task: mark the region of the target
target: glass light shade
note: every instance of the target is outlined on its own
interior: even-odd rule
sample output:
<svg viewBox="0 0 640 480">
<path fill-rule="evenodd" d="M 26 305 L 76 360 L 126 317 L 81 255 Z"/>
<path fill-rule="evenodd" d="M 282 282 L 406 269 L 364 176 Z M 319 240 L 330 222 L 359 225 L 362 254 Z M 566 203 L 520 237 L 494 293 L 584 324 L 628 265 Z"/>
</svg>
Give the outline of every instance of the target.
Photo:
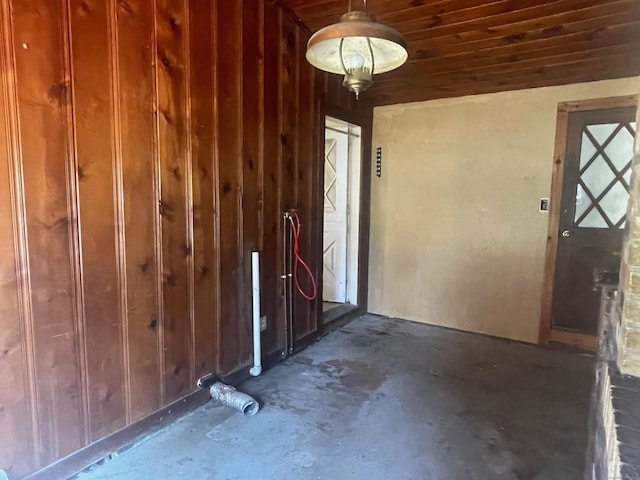
<svg viewBox="0 0 640 480">
<path fill-rule="evenodd" d="M 394 69 L 404 64 L 408 57 L 405 40 L 401 34 L 395 30 L 374 21 L 364 12 L 354 11 L 343 15 L 339 23 L 328 26 L 315 33 L 308 42 L 306 57 L 310 64 L 321 70 L 338 74 L 345 74 L 345 68 L 365 68 L 372 74 L 383 73 Z"/>
</svg>

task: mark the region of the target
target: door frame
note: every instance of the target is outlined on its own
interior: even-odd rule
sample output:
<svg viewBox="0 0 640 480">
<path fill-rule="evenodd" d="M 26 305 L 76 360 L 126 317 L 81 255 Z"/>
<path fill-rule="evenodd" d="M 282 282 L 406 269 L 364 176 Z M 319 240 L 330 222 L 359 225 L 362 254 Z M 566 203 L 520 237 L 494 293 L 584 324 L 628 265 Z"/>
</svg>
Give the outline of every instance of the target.
<svg viewBox="0 0 640 480">
<path fill-rule="evenodd" d="M 354 185 L 357 181 L 356 192 L 359 192 L 360 182 L 359 176 L 353 177 L 351 171 L 353 167 L 352 156 L 352 141 L 354 134 L 350 131 L 353 124 L 348 123 L 333 117 L 325 117 L 325 146 L 324 169 L 325 176 L 323 184 L 324 197 L 323 220 L 323 233 L 322 282 L 322 301 L 325 302 L 326 286 L 336 294 L 328 301 L 340 304 L 350 303 L 357 304 L 357 297 L 349 302 L 348 286 L 351 280 L 350 276 L 353 256 L 350 250 L 352 236 L 351 225 L 352 208 L 351 201 Z M 327 212 L 327 166 L 332 163 L 327 156 L 327 138 L 332 138 L 334 143 L 335 163 L 335 174 L 333 182 L 335 186 L 335 208 Z M 327 245 L 325 235 L 328 231 L 336 235 L 334 247 L 335 255 L 334 282 L 327 281 L 329 277 L 325 262 Z M 328 126 L 329 119 L 336 122 L 336 126 Z M 359 213 L 359 195 L 355 207 Z M 342 131 L 339 125 L 346 125 L 346 131 Z M 360 157 L 357 160 L 359 172 L 360 164 Z M 356 153 L 360 156 L 360 148 Z"/>
<path fill-rule="evenodd" d="M 559 229 L 561 210 L 561 204 L 569 114 L 573 112 L 593 110 L 600 110 L 624 107 L 636 107 L 638 103 L 638 95 L 622 96 L 564 102 L 558 104 L 555 142 L 554 148 L 547 237 L 539 330 L 539 344 L 547 344 L 553 342 L 565 344 L 588 351 L 596 351 L 597 338 L 591 335 L 554 329 L 552 327 L 553 290 L 557 258 Z"/>
<path fill-rule="evenodd" d="M 324 219 L 323 201 L 325 117 L 329 116 L 361 127 L 360 163 L 360 200 L 359 205 L 360 211 L 359 220 L 357 294 L 357 307 L 346 305 L 330 310 L 331 318 L 328 322 L 323 322 L 323 305 L 321 300 L 316 303 L 318 323 L 318 329 L 321 334 L 335 328 L 327 325 L 341 323 L 361 315 L 367 312 L 368 290 L 369 240 L 370 231 L 371 179 L 372 167 L 371 162 L 373 115 L 373 108 L 363 103 L 361 108 L 351 110 L 320 100 L 317 123 L 317 149 L 316 156 L 318 160 L 316 198 L 319 207 L 315 218 L 316 238 L 316 255 L 319 260 L 318 264 L 322 267 L 322 255 L 323 243 L 322 238 Z M 318 298 L 322 300 L 322 282 L 320 277 L 318 283 Z"/>
</svg>

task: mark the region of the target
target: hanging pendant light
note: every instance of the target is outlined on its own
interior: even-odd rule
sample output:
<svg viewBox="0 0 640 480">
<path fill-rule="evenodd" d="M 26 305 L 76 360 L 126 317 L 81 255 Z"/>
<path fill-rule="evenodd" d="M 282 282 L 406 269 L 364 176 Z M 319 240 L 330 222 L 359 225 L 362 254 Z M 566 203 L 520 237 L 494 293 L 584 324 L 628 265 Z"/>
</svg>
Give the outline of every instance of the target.
<svg viewBox="0 0 640 480">
<path fill-rule="evenodd" d="M 374 21 L 366 12 L 366 0 L 364 0 L 365 11 L 351 11 L 351 1 L 349 1 L 349 11 L 343 15 L 338 23 L 325 27 L 314 34 L 310 39 L 307 46 L 306 57 L 309 63 L 319 69 L 330 73 L 345 74 L 343 85 L 357 97 L 373 84 L 373 74 L 383 73 L 399 67 L 408 59 L 406 43 L 403 37 L 398 31 Z"/>
</svg>

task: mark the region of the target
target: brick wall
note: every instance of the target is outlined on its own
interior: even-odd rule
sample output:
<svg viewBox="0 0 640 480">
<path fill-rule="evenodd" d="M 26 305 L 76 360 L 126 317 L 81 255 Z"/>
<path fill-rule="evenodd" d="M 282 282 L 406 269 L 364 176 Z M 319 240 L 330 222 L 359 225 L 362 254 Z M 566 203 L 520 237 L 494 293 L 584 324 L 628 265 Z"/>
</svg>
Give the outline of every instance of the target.
<svg viewBox="0 0 640 480">
<path fill-rule="evenodd" d="M 620 336 L 621 307 L 621 297 L 614 287 L 604 288 L 600 317 L 599 349 L 596 365 L 596 375 L 590 419 L 590 441 L 587 472 L 585 478 L 596 480 L 640 480 L 640 378 L 623 373 L 619 370 L 617 361 Z"/>
<path fill-rule="evenodd" d="M 622 373 L 628 374 L 640 377 L 640 136 L 636 135 L 634 150 L 635 154 L 632 164 L 632 172 L 631 193 L 629 205 L 626 236 L 623 251 L 623 256 L 620 277 L 620 286 L 622 309 L 620 313 L 620 326 L 618 334 L 618 365 Z M 639 119 L 636 125 L 640 125 Z M 640 114 L 640 107 L 637 112 Z"/>
<path fill-rule="evenodd" d="M 593 393 L 590 426 L 591 437 L 585 478 L 596 480 L 640 480 L 640 136 L 636 134 L 630 197 L 620 273 L 619 286 L 604 287 L 600 315 L 599 340 L 596 367 L 596 379 Z M 640 126 L 640 116 L 636 122 Z"/>
</svg>

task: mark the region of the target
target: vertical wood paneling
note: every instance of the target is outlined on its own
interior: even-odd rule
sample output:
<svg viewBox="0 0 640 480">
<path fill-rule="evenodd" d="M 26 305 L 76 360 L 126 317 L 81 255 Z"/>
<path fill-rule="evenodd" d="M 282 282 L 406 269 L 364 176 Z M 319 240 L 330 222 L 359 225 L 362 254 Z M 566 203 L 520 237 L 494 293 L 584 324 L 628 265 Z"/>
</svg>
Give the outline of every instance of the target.
<svg viewBox="0 0 640 480">
<path fill-rule="evenodd" d="M 213 194 L 214 200 L 213 248 L 214 254 L 212 267 L 215 279 L 214 292 L 214 307 L 216 339 L 215 348 L 215 372 L 221 372 L 221 358 L 220 354 L 222 317 L 221 312 L 222 307 L 221 294 L 221 233 L 220 210 L 220 192 L 221 188 L 220 173 L 220 152 L 219 148 L 220 122 L 219 108 L 220 104 L 218 83 L 219 75 L 216 58 L 218 51 L 219 39 L 218 0 L 211 0 L 212 5 L 211 28 L 213 83 L 213 94 L 212 98 L 213 108 L 213 152 L 214 190 Z"/>
<path fill-rule="evenodd" d="M 215 55 L 217 73 L 218 125 L 218 159 L 219 177 L 220 254 L 220 314 L 221 318 L 220 335 L 220 345 L 226 345 L 218 350 L 220 372 L 230 372 L 240 364 L 240 338 L 241 324 L 247 320 L 242 318 L 244 258 L 242 244 L 242 166 L 241 159 L 243 131 L 242 110 L 242 2 L 218 1 L 216 18 L 217 24 L 217 51 Z"/>
<path fill-rule="evenodd" d="M 195 378 L 205 373 L 229 374 L 247 366 L 252 359 L 251 284 L 250 251 L 261 250 L 262 315 L 267 315 L 268 327 L 263 338 L 263 352 L 271 353 L 284 347 L 282 211 L 297 207 L 303 223 L 301 252 L 319 277 L 321 246 L 312 226 L 319 225 L 321 212 L 317 113 L 320 95 L 330 104 L 351 105 L 350 97 L 340 89 L 331 90 L 303 58 L 308 33 L 272 0 L 249 2 L 213 0 L 16 0 L 1 6 L 0 101 L 0 373 L 14 387 L 0 393 L 0 466 L 18 478 L 135 422 L 196 389 Z M 295 296 L 295 334 L 300 337 L 317 331 L 317 304 Z M 301 283 L 310 287 L 302 270 Z"/>
<path fill-rule="evenodd" d="M 126 299 L 128 324 L 123 336 L 129 349 L 130 394 L 128 399 L 132 422 L 160 408 L 161 402 L 160 366 L 159 361 L 160 314 L 156 280 L 159 270 L 156 258 L 159 247 L 159 233 L 156 228 L 158 209 L 158 200 L 155 192 L 156 182 L 154 108 L 154 82 L 152 66 L 153 18 L 152 2 L 145 0 L 128 0 L 117 2 L 115 20 L 117 36 L 114 48 L 117 52 L 119 96 L 116 100 L 119 104 L 120 116 L 119 134 L 122 164 L 123 200 L 124 208 L 123 217 L 125 261 Z"/>
<path fill-rule="evenodd" d="M 327 90 L 326 97 L 332 100 L 332 103 L 341 108 L 345 108 L 345 105 L 347 105 L 348 99 L 340 90 L 344 88 L 341 84 L 342 80 L 341 76 L 332 74 L 325 74 L 326 82 L 326 86 Z"/>
<path fill-rule="evenodd" d="M 71 36 L 71 19 L 70 8 L 71 0 L 61 1 L 61 13 L 60 30 L 62 35 L 63 47 L 61 51 L 66 82 L 66 99 L 63 110 L 64 110 L 67 157 L 66 161 L 67 179 L 67 215 L 69 219 L 69 254 L 72 260 L 72 279 L 70 292 L 73 306 L 73 334 L 76 341 L 76 353 L 79 363 L 79 369 L 78 382 L 81 390 L 83 427 L 83 444 L 91 441 L 91 423 L 89 407 L 89 391 L 87 350 L 86 321 L 84 309 L 84 293 L 79 222 L 78 169 L 76 143 L 75 101 L 74 97 L 73 70 Z"/>
<path fill-rule="evenodd" d="M 290 17 L 280 12 L 281 20 L 281 67 L 282 82 L 280 86 L 281 90 L 281 126 L 282 186 L 281 184 L 283 206 L 285 210 L 297 208 L 297 185 L 296 178 L 298 106 L 298 46 L 297 29 Z"/>
<path fill-rule="evenodd" d="M 281 73 L 280 64 L 280 34 L 279 9 L 269 2 L 263 2 L 264 8 L 263 22 L 264 50 L 263 57 L 264 61 L 263 140 L 263 232 L 261 263 L 261 295 L 263 314 L 267 316 L 268 328 L 263 337 L 263 348 L 265 352 L 271 352 L 282 348 L 284 344 L 284 320 L 282 314 L 282 282 L 281 277 L 282 253 L 281 238 L 282 212 L 280 194 L 281 190 L 280 155 L 280 101 L 279 97 Z"/>
<path fill-rule="evenodd" d="M 0 435 L 0 462 L 10 475 L 19 475 L 28 472 L 28 466 L 33 460 L 33 452 L 31 421 L 29 409 L 30 405 L 25 358 L 27 352 L 24 351 L 19 304 L 18 278 L 16 272 L 18 261 L 15 254 L 12 204 L 9 171 L 11 150 L 8 141 L 6 121 L 0 120 L 0 375 L 6 387 L 0 390 L 0 432 L 15 432 L 15 436 L 7 435 Z M 6 92 L 0 92 L 4 100 Z M 7 108 L 3 101 L 3 112 Z"/>
<path fill-rule="evenodd" d="M 19 191 L 14 185 L 14 161 L 16 157 L 15 120 L 15 84 L 13 80 L 13 72 L 10 30 L 6 6 L 0 6 L 0 38 L 3 43 L 0 49 L 0 151 L 0 377 L 9 388 L 0 389 L 0 433 L 0 463 L 9 475 L 17 477 L 26 475 L 37 462 L 36 439 L 32 417 L 33 402 L 30 387 L 33 375 L 28 340 L 30 334 L 23 323 L 25 308 L 21 312 L 20 294 L 21 280 L 17 274 L 26 275 L 18 244 L 21 240 L 19 233 L 22 212 L 20 208 L 21 200 L 17 195 Z"/>
<path fill-rule="evenodd" d="M 189 184 L 191 167 L 188 135 L 189 121 L 187 107 L 188 60 L 186 34 L 187 18 L 184 1 L 158 0 L 156 6 L 157 57 L 156 61 L 158 100 L 157 112 L 160 170 L 162 229 L 162 240 L 163 324 L 165 357 L 164 374 L 165 404 L 184 396 L 192 390 L 192 379 L 190 350 L 191 346 L 190 269 L 192 246 L 188 225 L 190 214 Z"/>
<path fill-rule="evenodd" d="M 216 371 L 215 361 L 217 348 L 216 309 L 215 229 L 214 194 L 216 171 L 214 167 L 214 111 L 213 40 L 212 5 L 208 2 L 195 2 L 190 5 L 190 41 L 191 69 L 190 73 L 191 109 L 193 199 L 194 306 L 195 324 L 195 372 L 197 377 L 209 372 Z"/>
<path fill-rule="evenodd" d="M 116 157 L 113 127 L 114 122 L 111 97 L 109 13 L 103 1 L 71 0 L 70 5 L 70 33 L 72 53 L 73 91 L 77 164 L 78 194 L 80 209 L 81 253 L 87 360 L 87 379 L 89 387 L 89 414 L 92 438 L 99 438 L 125 425 L 125 410 L 123 360 L 122 355 L 119 280 L 115 222 L 117 197 L 114 186 L 115 174 L 113 161 Z"/>
<path fill-rule="evenodd" d="M 242 103 L 243 141 L 241 163 L 243 172 L 242 205 L 244 266 L 243 285 L 241 292 L 243 309 L 240 330 L 240 352 L 242 360 L 252 357 L 252 309 L 251 296 L 252 290 L 251 251 L 256 250 L 261 242 L 259 237 L 261 225 L 262 209 L 262 147 L 261 143 L 262 131 L 262 84 L 260 80 L 262 73 L 260 10 L 256 5 L 243 9 L 242 22 Z"/>
<path fill-rule="evenodd" d="M 14 41 L 16 56 L 16 75 L 18 90 L 20 131 L 24 177 L 24 191 L 29 252 L 32 309 L 34 320 L 34 349 L 37 354 L 35 365 L 37 377 L 40 462 L 47 464 L 81 447 L 85 441 L 85 424 L 83 401 L 83 388 L 80 382 L 82 365 L 78 345 L 76 315 L 72 295 L 74 278 L 70 248 L 72 244 L 71 225 L 77 220 L 71 217 L 68 184 L 70 147 L 67 134 L 68 120 L 64 110 L 70 98 L 68 92 L 70 79 L 65 71 L 63 53 L 66 46 L 63 41 L 64 16 L 59 3 L 47 0 L 33 0 L 27 3 L 15 2 L 12 7 Z"/>
<path fill-rule="evenodd" d="M 298 135 L 296 162 L 296 184 L 298 185 L 297 200 L 303 225 L 301 230 L 300 247 L 301 256 L 310 267 L 317 283 L 322 279 L 319 269 L 322 265 L 313 248 L 318 246 L 312 241 L 314 237 L 314 224 L 313 220 L 320 210 L 314 207 L 315 201 L 315 186 L 314 181 L 319 163 L 314 148 L 315 116 L 315 98 L 314 83 L 315 73 L 310 65 L 306 62 L 298 62 L 297 66 L 298 72 L 298 131 L 306 133 Z M 296 326 L 296 332 L 299 337 L 317 330 L 317 300 L 308 300 L 296 292 L 294 310 L 300 321 Z M 298 274 L 299 282 L 307 294 L 311 294 L 314 289 L 307 273 L 303 268 L 299 268 Z M 306 44 L 306 37 L 299 38 L 298 42 L 302 45 Z"/>
<path fill-rule="evenodd" d="M 299 209 L 297 172 L 298 152 L 299 94 L 299 77 L 298 64 L 300 60 L 298 50 L 298 29 L 293 21 L 288 15 L 281 13 L 281 68 L 282 82 L 280 86 L 282 90 L 281 99 L 282 104 L 280 124 L 281 132 L 281 174 L 282 182 L 281 187 L 282 205 L 285 210 Z M 293 290 L 293 325 L 294 335 L 298 336 L 306 330 L 306 321 L 300 309 L 299 295 L 294 285 Z M 305 222 L 304 213 L 300 212 L 301 221 Z"/>
<path fill-rule="evenodd" d="M 320 74 L 324 77 L 324 100 L 326 103 L 344 110 L 350 110 L 355 111 L 359 110 L 366 111 L 367 108 L 372 108 L 367 105 L 364 105 L 366 101 L 365 99 L 355 101 L 355 96 L 342 86 L 343 77 L 339 75 L 324 73 Z"/>
</svg>

